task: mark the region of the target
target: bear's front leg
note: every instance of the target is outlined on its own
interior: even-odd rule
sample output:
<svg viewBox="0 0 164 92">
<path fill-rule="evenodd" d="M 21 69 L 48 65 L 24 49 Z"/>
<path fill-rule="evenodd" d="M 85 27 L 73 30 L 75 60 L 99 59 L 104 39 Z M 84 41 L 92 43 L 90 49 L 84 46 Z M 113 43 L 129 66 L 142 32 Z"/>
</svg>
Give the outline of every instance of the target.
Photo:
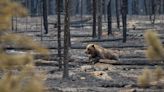
<svg viewBox="0 0 164 92">
<path fill-rule="evenodd" d="M 94 58 L 91 56 L 89 56 L 89 61 L 92 65 L 94 61 Z"/>
<path fill-rule="evenodd" d="M 101 57 L 96 57 L 92 58 L 94 57 L 89 57 L 89 62 L 90 60 L 91 64 L 95 64 L 95 63 L 99 62 L 100 58 Z"/>
</svg>

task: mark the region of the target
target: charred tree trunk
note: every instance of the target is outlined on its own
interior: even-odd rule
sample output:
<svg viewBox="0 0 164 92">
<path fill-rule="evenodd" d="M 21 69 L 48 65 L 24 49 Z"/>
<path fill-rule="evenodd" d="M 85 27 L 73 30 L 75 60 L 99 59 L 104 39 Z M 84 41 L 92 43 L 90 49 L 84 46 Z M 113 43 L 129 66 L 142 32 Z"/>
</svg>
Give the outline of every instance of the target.
<svg viewBox="0 0 164 92">
<path fill-rule="evenodd" d="M 150 20 L 152 24 L 155 24 L 156 16 L 158 12 L 159 14 L 159 10 L 160 0 L 153 0 L 151 1 L 152 5 L 152 15 L 150 16 Z"/>
<path fill-rule="evenodd" d="M 64 64 L 63 77 L 64 79 L 68 79 L 69 75 L 68 66 L 69 57 L 68 59 L 69 49 L 69 39 L 67 38 L 69 38 L 70 24 L 70 17 L 69 6 L 70 0 L 65 0 L 65 12 L 64 27 Z"/>
<path fill-rule="evenodd" d="M 92 37 L 95 38 L 96 38 L 96 17 L 97 5 L 96 0 L 91 0 L 93 1 L 92 6 L 92 12 L 93 20 L 92 33 Z"/>
<path fill-rule="evenodd" d="M 14 17 L 12 15 L 11 24 L 11 30 L 14 31 Z"/>
<path fill-rule="evenodd" d="M 111 0 L 108 2 L 108 7 L 107 11 L 108 17 L 108 35 L 112 34 L 112 21 L 111 8 Z"/>
<path fill-rule="evenodd" d="M 139 0 L 132 0 L 132 14 L 137 14 L 138 16 L 139 12 Z"/>
<path fill-rule="evenodd" d="M 107 7 L 106 2 L 106 0 L 103 0 L 102 3 L 103 15 L 104 19 L 103 17 L 105 23 L 107 18 L 105 17 L 107 17 L 106 14 L 107 10 L 106 5 Z"/>
<path fill-rule="evenodd" d="M 150 0 L 149 5 L 149 11 L 150 9 L 149 18 L 151 23 L 154 24 L 154 19 L 155 21 L 154 17 L 155 13 L 155 1 L 154 0 Z"/>
<path fill-rule="evenodd" d="M 79 6 L 81 6 L 80 13 L 81 22 L 81 26 L 83 29 L 83 0 L 80 0 L 81 5 Z"/>
<path fill-rule="evenodd" d="M 43 21 L 45 33 L 46 35 L 48 32 L 48 7 L 47 9 L 48 2 L 47 1 L 49 0 L 43 0 Z"/>
<path fill-rule="evenodd" d="M 152 0 L 149 1 L 151 2 L 148 2 L 148 6 L 149 18 L 150 22 L 152 19 Z"/>
<path fill-rule="evenodd" d="M 122 0 L 122 17 L 123 31 L 123 42 L 125 43 L 127 38 L 126 34 L 127 30 L 127 0 Z"/>
<path fill-rule="evenodd" d="M 58 50 L 59 64 L 59 69 L 62 69 L 62 63 L 61 50 L 61 0 L 57 0 L 57 22 L 58 36 Z"/>
<path fill-rule="evenodd" d="M 68 25 L 69 25 L 68 30 L 68 34 L 67 38 L 68 42 L 68 47 L 71 48 L 71 40 L 70 27 L 70 15 L 72 14 L 71 5 L 73 2 L 73 0 L 67 0 L 68 2 L 68 11 L 67 9 L 68 13 L 67 16 L 68 14 L 68 22 L 69 20 Z M 66 8 L 65 7 L 65 9 L 66 9 Z"/>
<path fill-rule="evenodd" d="M 116 14 L 117 24 L 117 28 L 120 29 L 120 19 L 119 15 L 120 17 L 119 8 L 118 2 L 120 1 L 116 0 L 115 4 L 117 5 L 115 5 L 116 9 Z"/>
<path fill-rule="evenodd" d="M 102 0 L 99 0 L 97 1 L 98 5 L 98 39 L 101 39 L 102 35 Z"/>
<path fill-rule="evenodd" d="M 164 12 L 163 13 L 164 7 L 164 1 L 162 0 L 161 0 L 160 7 L 160 14 L 163 14 Z"/>
<path fill-rule="evenodd" d="M 148 15 L 147 3 L 147 0 L 144 0 L 144 4 L 145 10 L 145 14 Z"/>
<path fill-rule="evenodd" d="M 19 31 L 18 30 L 18 18 L 19 17 L 15 16 L 15 32 Z"/>
<path fill-rule="evenodd" d="M 152 13 L 153 17 L 151 19 L 152 24 L 156 23 L 155 22 L 155 18 L 156 14 L 155 15 L 156 9 L 155 10 L 156 6 L 156 3 L 155 5 L 156 1 L 157 0 L 152 0 Z"/>
</svg>

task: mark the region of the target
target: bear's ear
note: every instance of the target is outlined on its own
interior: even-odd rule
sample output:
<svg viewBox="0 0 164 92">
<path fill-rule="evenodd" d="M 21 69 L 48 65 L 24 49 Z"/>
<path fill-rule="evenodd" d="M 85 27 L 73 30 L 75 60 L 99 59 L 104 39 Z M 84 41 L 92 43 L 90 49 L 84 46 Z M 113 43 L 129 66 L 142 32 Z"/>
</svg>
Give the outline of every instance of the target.
<svg viewBox="0 0 164 92">
<path fill-rule="evenodd" d="M 93 48 L 96 48 L 94 47 L 96 46 L 92 45 Z"/>
</svg>

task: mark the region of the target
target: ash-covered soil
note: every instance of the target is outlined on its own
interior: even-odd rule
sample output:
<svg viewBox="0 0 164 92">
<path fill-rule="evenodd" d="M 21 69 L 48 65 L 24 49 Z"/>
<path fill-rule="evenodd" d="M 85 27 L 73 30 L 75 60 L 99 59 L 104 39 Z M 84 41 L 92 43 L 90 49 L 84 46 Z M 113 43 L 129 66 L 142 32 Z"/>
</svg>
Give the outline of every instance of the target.
<svg viewBox="0 0 164 92">
<path fill-rule="evenodd" d="M 62 79 L 62 75 L 63 71 L 58 69 L 57 42 L 57 30 L 53 24 L 56 20 L 56 17 L 50 16 L 49 19 L 50 24 L 49 25 L 49 34 L 41 34 L 45 32 L 42 26 L 41 28 L 41 18 L 37 17 L 33 18 L 28 17 L 28 21 L 24 21 L 27 19 L 23 18 L 18 19 L 18 29 L 16 32 L 20 34 L 25 34 L 31 37 L 35 40 L 39 41 L 48 48 L 50 48 L 51 55 L 48 60 L 43 60 L 41 56 L 36 59 L 37 70 L 42 70 L 46 72 L 46 76 L 45 85 L 47 86 L 47 90 L 51 92 L 164 92 L 164 86 L 156 87 L 158 86 L 151 86 L 147 88 L 143 89 L 137 85 L 137 77 L 141 74 L 142 70 L 146 67 L 153 69 L 158 65 L 164 68 L 163 62 L 149 62 L 147 58 L 145 58 L 145 52 L 147 45 L 144 39 L 144 33 L 146 29 L 154 29 L 159 32 L 159 36 L 163 44 L 164 36 L 164 30 L 162 16 L 157 19 L 156 23 L 153 27 L 152 25 L 146 16 L 135 17 L 128 17 L 128 21 L 127 42 L 125 43 L 122 42 L 122 27 L 120 30 L 116 28 L 116 20 L 113 20 L 113 35 L 107 36 L 107 23 L 103 22 L 103 35 L 102 40 L 98 41 L 95 37 L 95 39 L 92 38 L 92 21 L 89 16 L 83 17 L 84 20 L 88 20 L 83 23 L 79 24 L 75 24 L 80 22 L 80 17 L 76 16 L 77 17 L 71 17 L 72 24 L 71 25 L 71 41 L 72 47 L 69 52 L 70 56 L 69 69 L 69 80 Z M 88 56 L 84 52 L 85 46 L 90 43 L 95 43 L 107 48 L 117 51 L 119 54 L 120 59 L 119 61 L 103 63 L 91 64 L 88 60 Z M 132 30 L 133 25 L 137 26 L 135 30 Z M 63 28 L 62 29 L 62 45 L 63 43 Z M 79 26 L 84 25 L 81 27 Z M 63 27 L 63 23 L 62 26 Z"/>
</svg>

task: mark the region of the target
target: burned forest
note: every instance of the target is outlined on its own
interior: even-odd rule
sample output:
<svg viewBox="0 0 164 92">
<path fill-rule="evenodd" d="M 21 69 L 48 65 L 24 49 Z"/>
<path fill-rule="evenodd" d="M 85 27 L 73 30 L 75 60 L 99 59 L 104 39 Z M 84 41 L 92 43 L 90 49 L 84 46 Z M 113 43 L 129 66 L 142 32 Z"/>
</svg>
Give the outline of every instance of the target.
<svg viewBox="0 0 164 92">
<path fill-rule="evenodd" d="M 0 92 L 164 92 L 164 16 L 164 0 L 0 0 Z"/>
</svg>

